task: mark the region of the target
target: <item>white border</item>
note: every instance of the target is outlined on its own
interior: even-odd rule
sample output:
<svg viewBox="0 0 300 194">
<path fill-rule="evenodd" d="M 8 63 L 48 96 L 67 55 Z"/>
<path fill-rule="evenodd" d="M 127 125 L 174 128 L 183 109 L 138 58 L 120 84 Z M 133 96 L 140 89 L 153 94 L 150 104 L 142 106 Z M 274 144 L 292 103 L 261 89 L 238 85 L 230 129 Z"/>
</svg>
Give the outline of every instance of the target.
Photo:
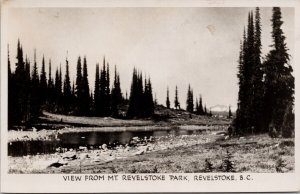
<svg viewBox="0 0 300 194">
<path fill-rule="evenodd" d="M 23 192 L 31 193 L 68 192 L 76 192 L 74 193 L 86 192 L 90 193 L 95 192 L 197 192 L 233 192 L 267 192 L 300 191 L 300 170 L 299 166 L 300 162 L 299 153 L 300 139 L 299 122 L 298 115 L 300 115 L 299 108 L 299 76 L 300 48 L 299 44 L 300 40 L 300 20 L 300 0 L 263 0 L 238 0 L 184 0 L 110 0 L 103 1 L 81 0 L 65 0 L 67 1 L 53 0 L 49 1 L 45 0 L 3 0 L 1 3 L 1 26 L 5 26 L 5 9 L 9 7 L 254 7 L 258 6 L 263 7 L 271 7 L 275 6 L 286 7 L 295 7 L 295 44 L 294 69 L 296 81 L 295 86 L 295 113 L 296 117 L 295 146 L 295 173 L 277 174 L 279 173 L 249 173 L 254 180 L 247 182 L 232 181 L 188 182 L 173 182 L 169 181 L 157 182 L 133 182 L 118 181 L 116 182 L 101 181 L 89 182 L 63 182 L 63 174 L 8 174 L 7 171 L 7 86 L 7 74 L 6 55 L 7 51 L 5 39 L 5 35 L 1 27 L 1 126 L 1 192 L 12 192 L 16 193 Z M 194 174 L 186 174 L 192 179 Z M 236 176 L 241 175 L 237 173 Z"/>
</svg>

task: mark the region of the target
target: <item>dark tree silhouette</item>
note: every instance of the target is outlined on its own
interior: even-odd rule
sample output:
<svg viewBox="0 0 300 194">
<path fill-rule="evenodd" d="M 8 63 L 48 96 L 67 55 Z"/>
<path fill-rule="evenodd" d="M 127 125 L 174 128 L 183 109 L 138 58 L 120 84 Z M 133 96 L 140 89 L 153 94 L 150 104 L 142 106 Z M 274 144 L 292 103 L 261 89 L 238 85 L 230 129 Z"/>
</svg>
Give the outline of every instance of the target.
<svg viewBox="0 0 300 194">
<path fill-rule="evenodd" d="M 232 115 L 231 106 L 229 106 L 228 114 L 228 118 L 232 118 Z"/>
<path fill-rule="evenodd" d="M 94 103 L 95 115 L 99 116 L 101 112 L 100 110 L 101 106 L 100 108 L 101 103 L 100 92 L 100 79 L 99 64 L 96 64 L 95 80 L 94 93 Z"/>
<path fill-rule="evenodd" d="M 170 105 L 169 94 L 169 89 L 167 86 L 167 93 L 166 102 L 166 106 L 169 110 L 170 109 Z"/>
<path fill-rule="evenodd" d="M 86 115 L 88 115 L 90 110 L 90 95 L 88 79 L 87 64 L 86 56 L 85 58 L 84 56 L 83 62 L 83 66 L 82 83 L 82 101 L 80 102 L 81 104 L 81 114 Z"/>
<path fill-rule="evenodd" d="M 41 104 L 43 105 L 45 103 L 47 95 L 47 81 L 45 67 L 45 59 L 43 55 L 42 61 L 42 65 L 40 77 L 40 96 Z"/>
<path fill-rule="evenodd" d="M 265 108 L 264 106 L 265 111 L 264 116 L 265 114 L 265 128 L 271 128 L 271 131 L 275 129 L 278 133 L 278 135 L 282 135 L 288 137 L 292 136 L 294 132 L 294 115 L 293 111 L 294 95 L 294 86 L 295 88 L 294 78 L 292 74 L 293 70 L 291 65 L 289 63 L 289 55 L 287 52 L 288 49 L 285 42 L 285 37 L 281 28 L 283 22 L 281 19 L 281 10 L 278 6 L 273 8 L 272 25 L 272 34 L 273 42 L 272 49 L 267 56 L 264 64 L 265 68 Z"/>
<path fill-rule="evenodd" d="M 77 114 L 82 115 L 84 111 L 83 109 L 84 109 L 81 103 L 83 101 L 82 88 L 82 71 L 81 58 L 79 55 L 77 62 L 76 80 L 75 92 L 76 96 L 76 110 Z"/>
<path fill-rule="evenodd" d="M 31 93 L 30 91 L 31 97 L 31 106 L 30 104 L 31 112 L 30 110 L 32 118 L 34 121 L 38 116 L 40 112 L 40 106 L 41 100 L 40 102 L 39 87 L 39 78 L 37 66 L 36 57 L 36 49 L 34 52 L 34 64 L 32 72 L 31 85 Z"/>
<path fill-rule="evenodd" d="M 180 109 L 180 105 L 178 97 L 178 89 L 176 85 L 175 92 L 175 96 L 174 105 L 176 110 Z"/>
<path fill-rule="evenodd" d="M 154 113 L 154 105 L 152 91 L 152 85 L 150 79 L 150 78 L 147 79 L 149 80 L 145 82 L 144 100 L 144 108 L 145 106 L 144 111 L 144 115 L 141 116 L 145 117 L 149 117 L 153 115 Z"/>
<path fill-rule="evenodd" d="M 240 134 L 255 133 L 271 131 L 272 135 L 292 136 L 294 129 L 294 115 L 293 111 L 294 91 L 294 78 L 292 74 L 293 70 L 289 62 L 289 56 L 286 45 L 285 40 L 281 26 L 283 23 L 281 20 L 281 11 L 279 7 L 273 8 L 272 25 L 272 32 L 273 44 L 271 50 L 262 65 L 261 58 L 261 32 L 259 8 L 256 8 L 255 17 L 255 25 L 252 12 L 249 13 L 247 35 L 244 30 L 243 40 L 241 44 L 241 48 L 239 62 L 239 70 L 238 74 L 239 82 L 238 108 L 236 113 L 235 126 L 235 133 Z"/>
<path fill-rule="evenodd" d="M 191 113 L 195 112 L 194 111 L 194 107 L 193 96 L 193 92 L 191 87 L 189 83 L 187 95 L 187 99 L 186 103 L 187 105 L 186 110 Z"/>
<path fill-rule="evenodd" d="M 120 77 L 118 73 L 117 74 L 117 69 L 115 65 L 114 81 L 113 86 L 111 93 L 111 106 L 112 116 L 117 117 L 119 116 L 119 113 L 120 107 L 122 103 L 123 99 L 121 90 L 120 81 Z"/>
<path fill-rule="evenodd" d="M 66 59 L 66 70 L 64 82 L 63 87 L 63 101 L 64 113 L 69 114 L 71 110 L 71 108 L 70 110 L 72 96 L 71 91 L 71 86 L 69 72 L 69 62 L 67 58 Z"/>
</svg>

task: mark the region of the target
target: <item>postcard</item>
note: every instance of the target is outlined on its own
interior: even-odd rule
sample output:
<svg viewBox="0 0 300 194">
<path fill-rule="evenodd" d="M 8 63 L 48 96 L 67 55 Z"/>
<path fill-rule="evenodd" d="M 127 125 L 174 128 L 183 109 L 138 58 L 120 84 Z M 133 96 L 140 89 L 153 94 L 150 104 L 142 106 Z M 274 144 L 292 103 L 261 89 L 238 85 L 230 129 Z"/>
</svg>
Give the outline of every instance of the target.
<svg viewBox="0 0 300 194">
<path fill-rule="evenodd" d="M 192 1 L 137 1 L 133 0 L 119 1 L 37 1 L 7 0 L 1 2 L 1 192 L 21 193 L 164 192 L 300 192 L 299 143 L 300 138 L 299 123 L 299 80 L 300 2 L 295 0 L 279 1 L 272 0 L 264 1 L 206 0 Z"/>
</svg>

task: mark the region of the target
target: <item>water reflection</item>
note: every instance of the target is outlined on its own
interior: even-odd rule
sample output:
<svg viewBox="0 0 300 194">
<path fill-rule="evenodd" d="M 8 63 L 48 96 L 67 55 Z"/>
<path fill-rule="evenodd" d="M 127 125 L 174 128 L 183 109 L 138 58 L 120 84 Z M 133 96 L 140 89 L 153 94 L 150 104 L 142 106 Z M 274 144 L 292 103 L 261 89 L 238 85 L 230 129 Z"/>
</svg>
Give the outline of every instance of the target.
<svg viewBox="0 0 300 194">
<path fill-rule="evenodd" d="M 177 129 L 175 130 L 165 130 L 143 131 L 133 131 L 111 132 L 73 132 L 60 134 L 58 137 L 58 140 L 48 141 L 37 141 L 13 142 L 9 143 L 8 148 L 8 155 L 13 156 L 32 155 L 41 154 L 54 153 L 58 147 L 67 148 L 71 148 L 76 149 L 80 146 L 85 146 L 90 149 L 92 145 L 95 149 L 104 144 L 107 144 L 109 148 L 114 148 L 114 146 L 119 145 L 131 144 L 133 138 L 138 136 L 138 139 L 146 140 L 146 141 L 153 137 L 160 137 L 172 135 L 172 136 L 185 135 L 190 135 L 199 134 L 204 130 L 185 130 Z"/>
</svg>

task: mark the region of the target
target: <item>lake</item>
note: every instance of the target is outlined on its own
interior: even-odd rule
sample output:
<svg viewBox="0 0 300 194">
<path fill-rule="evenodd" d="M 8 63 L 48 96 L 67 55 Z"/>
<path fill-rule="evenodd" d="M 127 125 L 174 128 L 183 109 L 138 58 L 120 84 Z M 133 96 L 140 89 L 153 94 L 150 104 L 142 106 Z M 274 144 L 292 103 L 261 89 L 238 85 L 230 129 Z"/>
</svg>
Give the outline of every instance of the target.
<svg viewBox="0 0 300 194">
<path fill-rule="evenodd" d="M 88 149 L 97 149 L 105 143 L 109 149 L 114 149 L 115 146 L 128 144 L 130 146 L 135 146 L 136 143 L 145 143 L 149 141 L 155 141 L 155 138 L 160 137 L 172 135 L 176 136 L 183 135 L 192 135 L 201 134 L 203 131 L 203 129 L 199 130 L 173 129 L 175 130 L 164 130 L 142 131 L 128 131 L 106 132 L 100 132 L 96 131 L 88 132 L 71 132 L 59 134 L 57 140 L 49 140 L 15 141 L 8 143 L 8 156 L 20 156 L 42 154 L 48 154 L 56 152 L 57 148 L 76 149 L 80 147 L 85 147 Z"/>
</svg>

